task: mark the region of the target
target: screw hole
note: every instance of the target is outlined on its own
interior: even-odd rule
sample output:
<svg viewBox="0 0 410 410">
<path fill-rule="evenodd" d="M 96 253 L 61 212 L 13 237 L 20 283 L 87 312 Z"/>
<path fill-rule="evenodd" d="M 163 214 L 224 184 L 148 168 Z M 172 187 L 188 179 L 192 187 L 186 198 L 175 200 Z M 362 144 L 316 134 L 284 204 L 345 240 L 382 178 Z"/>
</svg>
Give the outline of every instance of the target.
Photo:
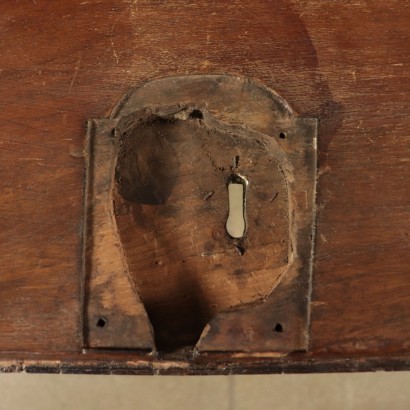
<svg viewBox="0 0 410 410">
<path fill-rule="evenodd" d="M 279 323 L 277 323 L 274 328 L 274 331 L 280 333 L 283 331 L 283 326 Z"/>
<path fill-rule="evenodd" d="M 281 139 L 285 139 L 286 137 L 286 133 L 282 132 L 279 133 L 279 138 Z"/>
<path fill-rule="evenodd" d="M 96 323 L 96 326 L 101 328 L 105 327 L 105 326 L 107 322 L 108 321 L 104 318 L 99 318 Z"/>
<path fill-rule="evenodd" d="M 203 119 L 203 114 L 199 109 L 195 109 L 190 113 L 190 117 L 192 118 L 199 119 Z"/>
</svg>

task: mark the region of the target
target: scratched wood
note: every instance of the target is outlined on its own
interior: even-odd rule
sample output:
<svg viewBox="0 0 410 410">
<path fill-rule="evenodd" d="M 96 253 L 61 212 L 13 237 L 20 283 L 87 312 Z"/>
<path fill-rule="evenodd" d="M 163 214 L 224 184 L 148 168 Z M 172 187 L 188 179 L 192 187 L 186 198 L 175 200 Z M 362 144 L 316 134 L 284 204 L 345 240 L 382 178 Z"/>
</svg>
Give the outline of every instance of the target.
<svg viewBox="0 0 410 410">
<path fill-rule="evenodd" d="M 410 127 L 409 34 L 410 5 L 408 1 L 378 1 L 331 2 L 276 0 L 200 2 L 171 1 L 83 1 L 47 2 L 42 0 L 19 2 L 7 0 L 0 3 L 0 105 L 1 194 L 0 199 L 0 358 L 21 360 L 33 354 L 53 361 L 68 353 L 73 364 L 82 347 L 81 267 L 84 167 L 83 151 L 87 118 L 104 118 L 129 88 L 154 78 L 187 74 L 232 73 L 258 79 L 284 97 L 298 113 L 319 116 L 318 208 L 309 351 L 299 359 L 314 358 L 303 369 L 320 368 L 330 354 L 335 371 L 345 369 L 376 352 L 381 359 L 370 360 L 368 369 L 376 367 L 393 368 L 400 355 L 406 356 L 409 350 L 410 302 L 410 185 L 407 180 L 410 157 Z M 285 365 L 267 357 L 259 367 L 274 372 Z M 197 365 L 204 373 L 218 370 Z M 345 366 L 333 358 L 343 357 Z M 410 368 L 403 358 L 401 368 Z"/>
</svg>

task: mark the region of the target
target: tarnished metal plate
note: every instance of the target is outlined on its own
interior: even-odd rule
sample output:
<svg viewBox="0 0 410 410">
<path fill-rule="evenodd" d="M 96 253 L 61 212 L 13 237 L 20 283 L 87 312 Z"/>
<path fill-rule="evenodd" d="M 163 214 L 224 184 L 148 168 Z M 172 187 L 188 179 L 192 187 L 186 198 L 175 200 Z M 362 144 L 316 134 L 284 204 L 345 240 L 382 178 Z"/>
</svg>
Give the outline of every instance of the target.
<svg viewBox="0 0 410 410">
<path fill-rule="evenodd" d="M 309 315 L 308 308 L 314 237 L 316 150 L 316 119 L 297 116 L 279 96 L 261 85 L 242 78 L 230 76 L 189 76 L 152 81 L 129 93 L 114 111 L 110 119 L 93 121 L 89 148 L 87 208 L 85 305 L 88 347 L 154 349 L 153 337 L 160 352 L 196 347 L 198 353 L 209 351 L 286 352 L 307 349 Z M 246 177 L 246 231 L 243 237 L 233 238 L 226 230 L 229 203 L 227 186 L 233 175 Z"/>
</svg>

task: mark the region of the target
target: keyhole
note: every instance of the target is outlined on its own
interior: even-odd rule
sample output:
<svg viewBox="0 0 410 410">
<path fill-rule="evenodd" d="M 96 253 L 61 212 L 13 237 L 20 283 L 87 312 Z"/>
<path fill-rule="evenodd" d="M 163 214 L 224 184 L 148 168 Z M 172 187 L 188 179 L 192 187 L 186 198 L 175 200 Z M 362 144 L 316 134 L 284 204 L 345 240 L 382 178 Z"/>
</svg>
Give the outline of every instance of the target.
<svg viewBox="0 0 410 410">
<path fill-rule="evenodd" d="M 228 189 L 229 211 L 226 225 L 226 229 L 229 235 L 233 238 L 238 239 L 243 237 L 246 231 L 246 213 L 245 215 L 247 179 L 239 175 L 231 175 L 228 181 Z"/>
</svg>

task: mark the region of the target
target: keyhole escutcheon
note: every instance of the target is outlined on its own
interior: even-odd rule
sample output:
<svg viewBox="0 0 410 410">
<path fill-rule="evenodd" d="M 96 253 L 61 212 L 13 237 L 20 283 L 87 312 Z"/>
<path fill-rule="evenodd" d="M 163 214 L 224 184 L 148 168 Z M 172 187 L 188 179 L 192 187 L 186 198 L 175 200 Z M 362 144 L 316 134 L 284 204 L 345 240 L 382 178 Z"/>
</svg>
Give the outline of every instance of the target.
<svg viewBox="0 0 410 410">
<path fill-rule="evenodd" d="M 228 206 L 228 216 L 226 224 L 226 228 L 227 232 L 232 238 L 239 239 L 245 235 L 247 227 L 246 224 L 246 193 L 248 186 L 248 182 L 245 177 L 237 174 L 232 174 L 227 181 L 229 208 Z"/>
</svg>

